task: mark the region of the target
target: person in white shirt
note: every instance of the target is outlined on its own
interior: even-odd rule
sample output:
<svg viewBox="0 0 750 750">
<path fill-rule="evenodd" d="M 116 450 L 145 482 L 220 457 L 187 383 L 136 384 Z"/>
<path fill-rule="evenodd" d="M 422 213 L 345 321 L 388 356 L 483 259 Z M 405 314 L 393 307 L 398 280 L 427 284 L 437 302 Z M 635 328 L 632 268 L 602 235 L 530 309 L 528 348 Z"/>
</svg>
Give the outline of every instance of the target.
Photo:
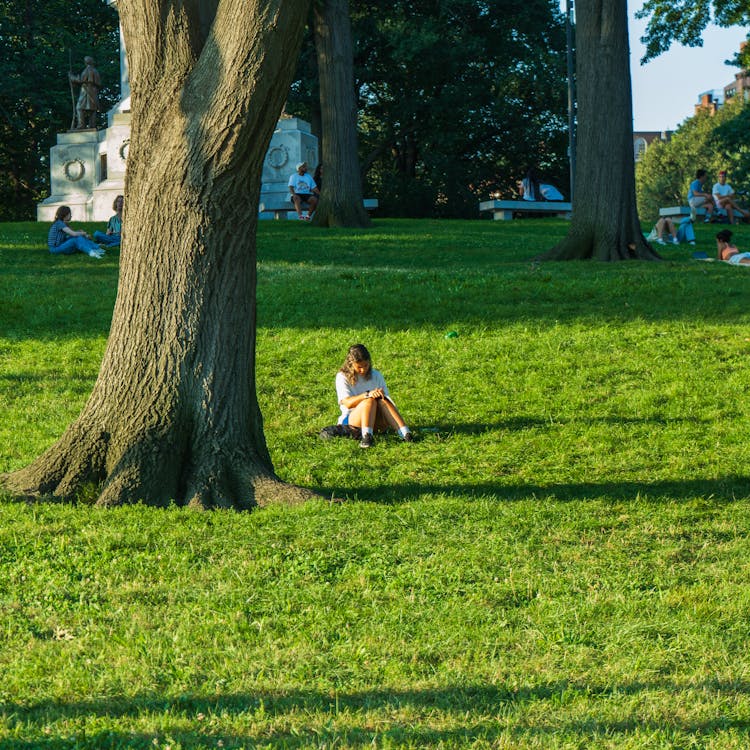
<svg viewBox="0 0 750 750">
<path fill-rule="evenodd" d="M 370 355 L 364 344 L 357 344 L 350 347 L 345 360 L 335 380 L 338 401 L 341 411 L 338 424 L 361 429 L 360 448 L 370 448 L 374 442 L 373 431 L 384 432 L 390 427 L 395 430 L 405 442 L 413 442 L 413 436 L 391 398 L 383 376 L 379 371 L 372 368 Z"/>
<path fill-rule="evenodd" d="M 735 213 L 746 219 L 750 218 L 750 213 L 739 206 L 736 201 L 734 191 L 729 183 L 727 183 L 727 172 L 723 170 L 719 172 L 718 182 L 714 184 L 712 191 L 715 204 L 718 209 L 722 209 L 726 211 L 730 224 L 735 223 Z"/>
<path fill-rule="evenodd" d="M 304 161 L 296 165 L 296 171 L 289 179 L 288 183 L 290 194 L 290 199 L 293 203 L 297 212 L 299 219 L 309 221 L 317 205 L 318 199 L 320 192 L 314 180 L 307 172 L 307 165 Z M 306 204 L 309 211 L 302 211 Z"/>
</svg>

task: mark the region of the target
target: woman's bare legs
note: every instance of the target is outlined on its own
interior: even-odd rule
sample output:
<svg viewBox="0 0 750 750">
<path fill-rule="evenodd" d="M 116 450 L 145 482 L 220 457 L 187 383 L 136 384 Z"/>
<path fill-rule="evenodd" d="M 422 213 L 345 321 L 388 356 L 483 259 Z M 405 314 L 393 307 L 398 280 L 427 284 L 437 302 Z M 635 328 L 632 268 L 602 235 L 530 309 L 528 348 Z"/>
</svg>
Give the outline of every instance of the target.
<svg viewBox="0 0 750 750">
<path fill-rule="evenodd" d="M 405 422 L 398 411 L 395 405 L 387 399 L 383 398 L 377 400 L 378 410 L 378 418 L 377 422 L 384 423 L 396 431 L 405 426 Z"/>
<path fill-rule="evenodd" d="M 379 410 L 378 407 L 378 400 L 374 398 L 365 398 L 350 412 L 348 422 L 350 426 L 361 428 L 362 436 L 359 444 L 361 448 L 369 448 L 374 444 L 373 435 L 377 420 Z"/>
<path fill-rule="evenodd" d="M 406 441 L 411 441 L 412 437 L 403 419 L 395 405 L 389 400 L 385 398 L 366 398 L 357 405 L 349 414 L 348 425 L 362 429 L 363 439 L 359 446 L 368 448 L 372 441 L 365 441 L 365 435 L 369 433 L 386 431 L 389 427 L 400 434 Z M 365 447 L 364 442 L 370 443 Z"/>
</svg>

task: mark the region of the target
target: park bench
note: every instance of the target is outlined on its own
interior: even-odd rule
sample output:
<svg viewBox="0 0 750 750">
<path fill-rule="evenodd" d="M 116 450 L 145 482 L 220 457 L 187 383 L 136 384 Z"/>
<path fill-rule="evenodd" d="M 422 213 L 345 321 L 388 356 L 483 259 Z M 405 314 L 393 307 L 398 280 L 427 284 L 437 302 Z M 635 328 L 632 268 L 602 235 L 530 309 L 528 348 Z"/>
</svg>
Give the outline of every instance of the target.
<svg viewBox="0 0 750 750">
<path fill-rule="evenodd" d="M 272 198 L 259 203 L 259 218 L 264 219 L 274 218 L 275 219 L 298 219 L 297 215 L 292 203 L 287 199 Z M 367 198 L 363 200 L 364 208 L 369 211 L 377 209 L 379 204 L 378 199 L 371 198 Z"/>
<path fill-rule="evenodd" d="M 512 220 L 515 213 L 522 213 L 546 215 L 552 214 L 570 220 L 572 207 L 570 202 L 558 201 L 495 200 L 484 201 L 479 204 L 480 213 L 488 211 L 492 212 L 493 220 Z"/>
<path fill-rule="evenodd" d="M 659 216 L 672 219 L 676 223 L 685 218 L 691 216 L 691 208 L 688 206 L 675 206 L 671 207 L 659 208 Z M 705 208 L 698 208 L 696 211 L 696 215 L 701 218 L 705 217 L 706 212 Z"/>
</svg>

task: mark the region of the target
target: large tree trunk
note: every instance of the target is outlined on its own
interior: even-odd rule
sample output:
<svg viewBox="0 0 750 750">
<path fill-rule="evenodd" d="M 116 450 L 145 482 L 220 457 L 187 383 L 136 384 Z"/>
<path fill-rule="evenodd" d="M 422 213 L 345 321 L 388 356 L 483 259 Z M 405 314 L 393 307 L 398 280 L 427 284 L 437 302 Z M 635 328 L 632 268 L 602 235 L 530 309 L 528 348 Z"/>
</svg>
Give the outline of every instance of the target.
<svg viewBox="0 0 750 750">
<path fill-rule="evenodd" d="M 364 207 L 357 144 L 357 113 L 353 69 L 353 49 L 348 0 L 324 0 L 314 4 L 314 36 L 319 69 L 322 136 L 323 187 L 320 200 L 312 222 L 319 226 L 365 227 L 370 225 L 370 219 Z"/>
<path fill-rule="evenodd" d="M 70 498 L 90 482 L 100 485 L 99 505 L 114 505 L 139 501 L 160 506 L 173 502 L 201 507 L 252 507 L 280 499 L 299 499 L 306 494 L 277 480 L 266 447 L 255 387 L 255 308 L 257 208 L 263 159 L 292 75 L 309 0 L 219 0 L 191 3 L 130 0 L 119 5 L 129 55 L 133 118 L 125 198 L 125 236 L 122 247 L 120 281 L 109 340 L 97 382 L 81 415 L 53 447 L 28 467 L 6 477 L 5 484 L 19 493 Z"/>
<path fill-rule="evenodd" d="M 576 61 L 578 101 L 577 160 L 572 222 L 567 237 L 544 255 L 541 259 L 560 260 L 592 258 L 605 261 L 632 259 L 658 260 L 658 256 L 647 243 L 642 233 L 636 207 L 632 129 L 632 109 L 626 0 L 578 0 L 576 4 Z"/>
</svg>

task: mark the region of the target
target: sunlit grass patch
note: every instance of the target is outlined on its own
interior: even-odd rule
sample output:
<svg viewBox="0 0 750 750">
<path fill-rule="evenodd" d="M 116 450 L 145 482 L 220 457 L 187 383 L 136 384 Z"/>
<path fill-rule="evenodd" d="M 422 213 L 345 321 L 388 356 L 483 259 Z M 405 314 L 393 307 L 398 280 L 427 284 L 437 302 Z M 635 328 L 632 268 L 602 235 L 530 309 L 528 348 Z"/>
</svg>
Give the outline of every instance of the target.
<svg viewBox="0 0 750 750">
<path fill-rule="evenodd" d="M 257 388 L 273 463 L 281 478 L 319 491 L 320 501 L 248 514 L 134 507 L 105 511 L 87 506 L 0 503 L 0 747 L 5 748 L 480 748 L 745 748 L 749 732 L 750 495 L 746 361 L 750 348 L 747 270 L 689 260 L 689 250 L 667 248 L 665 263 L 537 265 L 530 259 L 565 234 L 564 221 L 531 220 L 508 223 L 379 221 L 367 231 L 323 231 L 293 222 L 262 222 L 259 233 Z M 97 264 L 85 257 L 53 258 L 45 251 L 46 224 L 0 225 L 0 472 L 22 467 L 52 443 L 77 415 L 93 385 L 106 341 L 117 282 L 117 252 Z M 369 452 L 346 440 L 320 441 L 316 432 L 337 417 L 333 379 L 350 343 L 366 342 L 419 441 L 410 446 L 385 436 Z M 700 226 L 699 246 L 710 251 L 713 228 Z M 736 236 L 743 250 L 750 233 L 740 226 Z"/>
</svg>

